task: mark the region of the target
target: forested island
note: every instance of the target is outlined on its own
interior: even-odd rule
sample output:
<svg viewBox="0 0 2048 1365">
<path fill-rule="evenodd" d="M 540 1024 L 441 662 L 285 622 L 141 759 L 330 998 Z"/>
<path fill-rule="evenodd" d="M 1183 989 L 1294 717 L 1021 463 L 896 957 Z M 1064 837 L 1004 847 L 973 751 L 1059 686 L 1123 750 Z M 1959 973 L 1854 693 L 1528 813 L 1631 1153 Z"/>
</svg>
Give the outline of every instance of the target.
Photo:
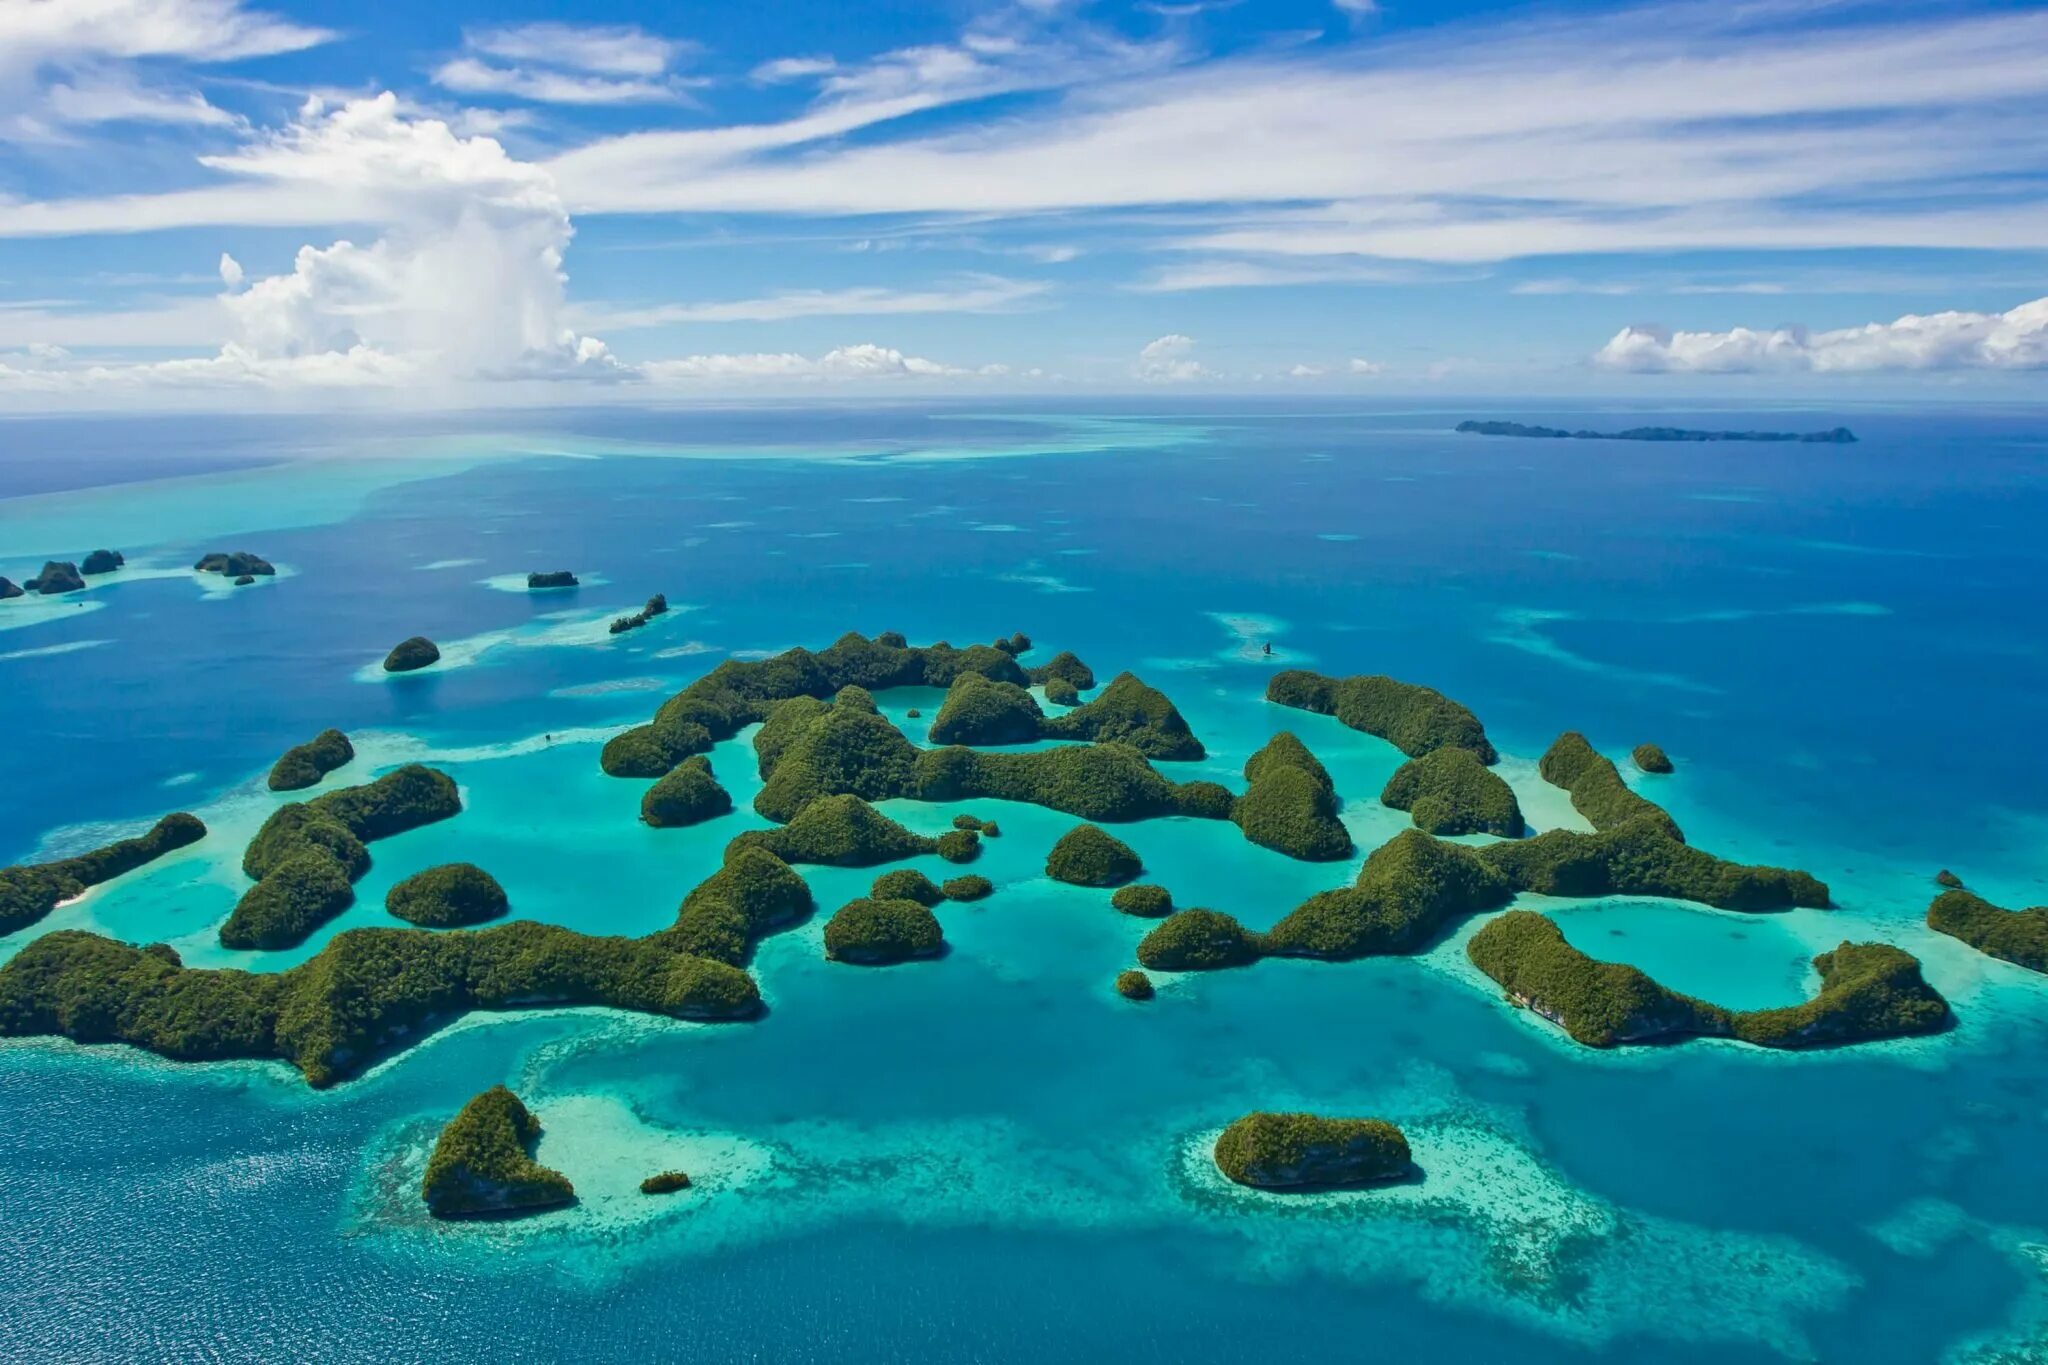
<svg viewBox="0 0 2048 1365">
<path fill-rule="evenodd" d="M 1609 440 L 1656 442 L 1783 442 L 1818 444 L 1854 444 L 1858 439 L 1850 429 L 1843 427 L 1811 432 L 1704 430 L 1667 427 L 1637 427 L 1614 432 L 1566 429 L 1496 420 L 1465 420 L 1454 429 L 1459 433 L 1496 436 L 1554 439 Z"/>
</svg>

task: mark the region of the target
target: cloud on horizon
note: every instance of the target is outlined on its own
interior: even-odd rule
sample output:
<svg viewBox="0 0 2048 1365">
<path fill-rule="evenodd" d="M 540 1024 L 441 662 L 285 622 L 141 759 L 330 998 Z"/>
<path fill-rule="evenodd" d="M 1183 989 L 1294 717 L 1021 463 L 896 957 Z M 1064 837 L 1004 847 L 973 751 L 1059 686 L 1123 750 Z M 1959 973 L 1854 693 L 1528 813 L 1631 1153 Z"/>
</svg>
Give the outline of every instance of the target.
<svg viewBox="0 0 2048 1365">
<path fill-rule="evenodd" d="M 1840 373 L 1885 371 L 2048 370 L 2048 297 L 1996 314 L 1954 311 L 1925 316 L 1907 315 L 1892 322 L 1816 332 L 1796 328 L 1675 331 L 1644 327 L 1628 327 L 1611 339 L 1594 357 L 1597 364 L 1610 369 L 1635 372 L 1711 374 L 1758 373 Z"/>
</svg>

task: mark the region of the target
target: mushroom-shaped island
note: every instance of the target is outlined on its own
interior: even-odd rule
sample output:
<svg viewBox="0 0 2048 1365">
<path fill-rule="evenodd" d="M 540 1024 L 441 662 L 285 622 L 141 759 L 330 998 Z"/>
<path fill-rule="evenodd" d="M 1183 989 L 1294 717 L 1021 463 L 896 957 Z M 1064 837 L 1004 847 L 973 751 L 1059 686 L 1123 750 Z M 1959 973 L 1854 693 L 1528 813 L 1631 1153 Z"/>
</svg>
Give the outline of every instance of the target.
<svg viewBox="0 0 2048 1365">
<path fill-rule="evenodd" d="M 884 965 L 938 955 L 945 948 L 942 928 L 928 907 L 910 899 L 883 900 L 867 897 L 854 900 L 839 909 L 825 925 L 824 944 L 828 959 L 860 965 Z"/>
<path fill-rule="evenodd" d="M 273 576 L 276 570 L 270 562 L 250 552 L 210 552 L 194 564 L 194 572 L 219 574 L 235 579 Z"/>
<path fill-rule="evenodd" d="M 119 551 L 97 549 L 87 554 L 80 566 L 81 574 L 90 576 L 107 574 L 125 566 L 125 556 Z"/>
<path fill-rule="evenodd" d="M 947 898 L 947 893 L 920 870 L 904 868 L 890 871 L 877 877 L 870 887 L 870 897 L 877 900 L 911 900 L 927 907 L 936 906 Z"/>
<path fill-rule="evenodd" d="M 1091 668 L 1071 651 L 1061 651 L 1044 664 L 1031 667 L 1026 672 L 1029 682 L 1049 687 L 1056 679 L 1071 689 L 1086 690 L 1095 687 L 1096 678 Z"/>
<path fill-rule="evenodd" d="M 1162 693 L 1128 672 L 1118 675 L 1094 700 L 1041 722 L 1042 737 L 1126 743 L 1146 757 L 1155 760 L 1201 760 L 1206 752 L 1175 705 Z"/>
<path fill-rule="evenodd" d="M 1148 1001 L 1155 997 L 1155 989 L 1149 976 L 1142 970 L 1130 969 L 1119 973 L 1114 982 L 1117 993 L 1126 999 L 1134 1001 Z"/>
<path fill-rule="evenodd" d="M 1337 678 L 1301 670 L 1286 670 L 1270 679 L 1266 696 L 1269 702 L 1332 716 L 1350 728 L 1385 739 L 1412 758 L 1442 747 L 1467 748 L 1484 764 L 1496 763 L 1498 756 L 1478 719 L 1468 708 L 1434 690 L 1377 674 Z"/>
<path fill-rule="evenodd" d="M 561 1173 L 536 1163 L 530 1154 L 542 1131 L 539 1122 L 511 1090 L 500 1084 L 472 1098 L 442 1130 L 423 1177 L 421 1193 L 431 1215 L 444 1219 L 511 1215 L 567 1205 L 576 1201 L 573 1185 Z"/>
<path fill-rule="evenodd" d="M 1141 859 L 1129 846 L 1092 824 L 1084 824 L 1076 827 L 1061 838 L 1048 853 L 1046 875 L 1052 879 L 1074 885 L 1093 887 L 1113 887 L 1129 881 L 1142 871 Z"/>
<path fill-rule="evenodd" d="M 1141 940 L 1136 951 L 1139 962 L 1147 968 L 1164 971 L 1193 971 L 1214 970 L 1247 965 L 1257 960 L 1265 951 L 1263 936 L 1250 931 L 1231 915 L 1210 909 L 1196 907 L 1175 912 L 1162 921 Z"/>
<path fill-rule="evenodd" d="M 26 583 L 27 588 L 45 596 L 66 594 L 84 589 L 86 585 L 75 563 L 66 561 L 48 561 L 37 576 Z"/>
<path fill-rule="evenodd" d="M 1081 705 L 1080 693 L 1074 684 L 1062 678 L 1055 677 L 1050 679 L 1044 684 L 1043 691 L 1046 701 L 1053 705 L 1065 708 L 1072 708 Z"/>
<path fill-rule="evenodd" d="M 649 825 L 660 828 L 685 827 L 728 813 L 734 808 L 730 794 L 717 781 L 707 757 L 700 754 L 685 759 L 650 788 L 642 798 L 641 819 Z"/>
<path fill-rule="evenodd" d="M 526 581 L 528 590 L 532 591 L 574 588 L 580 586 L 579 580 L 575 573 L 567 570 L 529 572 Z"/>
<path fill-rule="evenodd" d="M 1242 1117 L 1226 1127 L 1215 1143 L 1213 1156 L 1219 1170 L 1233 1182 L 1259 1189 L 1291 1189 L 1369 1184 L 1402 1179 L 1413 1169 L 1409 1144 L 1399 1127 L 1379 1119 L 1333 1119 L 1310 1114 L 1257 1111 Z"/>
<path fill-rule="evenodd" d="M 642 1180 L 639 1187 L 641 1193 L 648 1195 L 665 1195 L 690 1188 L 692 1182 L 687 1174 L 681 1171 L 669 1170 L 652 1175 Z"/>
<path fill-rule="evenodd" d="M 355 755 L 352 745 L 343 731 L 331 728 L 322 732 L 313 739 L 288 750 L 274 764 L 267 778 L 267 786 L 273 791 L 301 790 L 315 785 L 327 775 L 352 761 Z"/>
<path fill-rule="evenodd" d="M 751 831 L 738 835 L 727 847 L 728 860 L 736 849 L 761 848 L 787 863 L 809 863 L 845 867 L 863 867 L 938 852 L 938 840 L 919 835 L 885 815 L 856 795 L 821 796 L 806 803 L 788 824 L 775 829 Z"/>
<path fill-rule="evenodd" d="M 1044 715 L 1028 691 L 1014 683 L 990 679 L 977 673 L 962 673 L 951 686 L 928 735 L 933 744 L 1003 745 L 1030 742 L 1039 739 Z"/>
<path fill-rule="evenodd" d="M 1525 824 L 1515 793 L 1508 783 L 1467 749 L 1446 746 L 1410 760 L 1394 773 L 1381 793 L 1381 803 L 1392 809 L 1409 811 L 1416 828 L 1434 835 L 1492 834 L 1510 838 L 1521 836 Z"/>
<path fill-rule="evenodd" d="M 1143 918 L 1162 918 L 1173 913 L 1174 908 L 1170 892 L 1163 885 L 1135 883 L 1119 887 L 1111 897 L 1111 906 L 1120 913 Z"/>
<path fill-rule="evenodd" d="M 394 885 L 386 896 L 386 909 L 393 916 L 424 928 L 457 928 L 482 923 L 506 914 L 509 908 L 508 897 L 500 884 L 487 872 L 471 863 L 452 863 L 429 868 Z"/>
<path fill-rule="evenodd" d="M 425 636 L 415 636 L 403 641 L 392 649 L 383 662 L 383 670 L 388 673 L 405 673 L 425 668 L 438 662 L 441 656 L 438 646 Z"/>
</svg>

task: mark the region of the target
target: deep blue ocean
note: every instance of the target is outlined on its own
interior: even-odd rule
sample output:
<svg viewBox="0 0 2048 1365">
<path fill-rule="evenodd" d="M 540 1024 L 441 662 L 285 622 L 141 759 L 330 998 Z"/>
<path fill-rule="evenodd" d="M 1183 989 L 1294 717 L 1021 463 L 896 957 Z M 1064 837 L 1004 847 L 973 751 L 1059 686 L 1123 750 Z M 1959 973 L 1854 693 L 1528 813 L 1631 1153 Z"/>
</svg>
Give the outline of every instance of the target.
<svg viewBox="0 0 2048 1365">
<path fill-rule="evenodd" d="M 1275 667 L 1390 674 L 1455 696 L 1481 716 L 1537 828 L 1573 820 L 1533 761 L 1566 728 L 1618 758 L 1654 739 L 1679 767 L 1644 789 L 1714 853 L 1808 869 L 1832 884 L 1838 909 L 1751 917 L 1660 901 L 1538 902 L 1581 948 L 1734 1007 L 1790 1003 L 1812 993 L 1811 956 L 1846 938 L 1899 942 L 1956 1007 L 1958 1027 L 1935 1038 L 1787 1057 L 1721 1042 L 1595 1053 L 1507 1003 L 1463 962 L 1469 924 L 1419 958 L 1291 962 L 1171 980 L 1142 1008 L 1109 989 L 1148 925 L 1041 875 L 1045 848 L 1074 821 L 1031 807 L 975 803 L 1004 826 L 979 863 L 996 895 L 943 910 L 949 956 L 889 970 L 826 963 L 821 922 L 874 874 L 807 868 L 822 914 L 763 943 L 752 965 L 771 1010 L 755 1023 L 701 1027 L 596 1010 L 474 1016 L 329 1092 L 277 1064 L 188 1065 L 40 1039 L 0 1047 L 0 1360 L 1241 1361 L 2048 1361 L 2048 981 L 1932 934 L 1921 922 L 1941 867 L 2008 907 L 2048 903 L 2048 409 L 1676 410 L 1165 402 L 1147 405 L 496 413 L 417 421 L 183 418 L 0 421 L 0 576 L 119 548 L 131 567 L 74 599 L 0 602 L 0 864 L 66 855 L 192 809 L 210 838 L 0 941 L 0 960 L 57 927 L 173 942 L 190 965 L 292 966 L 342 929 L 380 923 L 393 881 L 455 858 L 491 869 L 521 915 L 614 934 L 660 929 L 741 828 L 759 783 L 744 736 L 711 755 L 741 810 L 689 831 L 639 825 L 640 783 L 602 776 L 597 745 L 721 660 L 885 630 L 966 644 L 1016 632 L 1167 691 L 1211 752 L 1169 774 L 1226 780 L 1278 729 L 1295 730 L 1330 768 L 1362 854 L 1406 823 L 1375 800 L 1401 756 L 1387 744 L 1261 700 Z M 240 891 L 239 848 L 276 802 L 261 779 L 280 751 L 334 725 L 361 753 L 329 786 L 417 757 L 463 784 L 462 816 L 379 844 L 356 907 L 290 952 L 228 953 L 212 936 Z M 1282 1197 L 1229 1187 L 1205 1161 L 1215 1129 L 1254 1107 L 1385 1115 L 1408 1129 L 1424 1179 L 1392 1190 Z M 415 1196 L 426 1146 L 470 1094 L 506 1081 L 547 1126 L 538 1155 L 576 1180 L 578 1207 L 512 1223 L 436 1225 Z M 1297 864 L 1218 826 L 1169 819 L 1120 829 L 1182 903 L 1212 904 L 1261 929 L 1358 866 Z M 1854 427 L 1855 446 L 1537 441 L 1453 435 L 1467 415 L 1581 426 Z M 186 572 L 203 551 L 247 549 L 278 564 L 277 580 L 234 591 Z M 443 667 L 389 679 L 377 661 L 411 634 L 441 642 Z M 682 1163 L 698 1187 L 668 1202 L 638 1195 L 641 1175 Z M 622 638 L 602 625 L 660 591 L 678 610 Z M 917 739 L 936 692 L 878 699 Z M 573 593 L 528 595 L 527 570 L 579 572 Z M 888 803 L 899 820 L 936 832 L 956 809 Z"/>
</svg>

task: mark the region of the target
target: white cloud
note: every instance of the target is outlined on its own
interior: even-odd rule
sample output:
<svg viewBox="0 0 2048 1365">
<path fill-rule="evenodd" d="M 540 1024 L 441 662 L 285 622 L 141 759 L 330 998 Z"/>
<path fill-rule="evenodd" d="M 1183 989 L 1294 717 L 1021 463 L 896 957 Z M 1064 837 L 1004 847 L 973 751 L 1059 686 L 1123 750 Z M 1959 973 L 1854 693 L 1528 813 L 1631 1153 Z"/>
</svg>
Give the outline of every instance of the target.
<svg viewBox="0 0 2048 1365">
<path fill-rule="evenodd" d="M 750 79 L 763 84 L 778 84 L 810 79 L 834 73 L 838 68 L 837 62 L 829 57 L 788 57 L 765 62 L 754 68 Z"/>
<path fill-rule="evenodd" d="M 1348 372 L 1353 375 L 1367 376 L 1378 375 L 1384 373 L 1384 366 L 1379 363 L 1361 358 L 1353 358 L 1348 361 L 1347 368 Z"/>
<path fill-rule="evenodd" d="M 1319 365 L 1307 363 L 1297 363 L 1291 367 L 1288 373 L 1290 377 L 1298 379 L 1312 379 L 1325 377 L 1329 373 L 1326 367 Z"/>
<path fill-rule="evenodd" d="M 657 383 L 701 381 L 853 381 L 865 379 L 935 379 L 1006 373 L 1006 367 L 992 366 L 977 372 L 906 354 L 898 350 L 869 342 L 833 350 L 815 359 L 796 353 L 710 354 L 652 362 L 641 367 L 646 378 Z"/>
<path fill-rule="evenodd" d="M 1619 332 L 1594 358 L 1608 368 L 1641 372 L 1733 373 L 2048 369 L 2048 298 L 2041 298 L 1999 314 L 1954 311 L 1924 316 L 1908 315 L 1891 322 L 1820 332 L 1787 327 L 1763 331 L 1741 328 L 1723 332 L 1674 332 L 1634 326 Z"/>
<path fill-rule="evenodd" d="M 601 105 L 664 102 L 679 98 L 679 91 L 671 82 L 635 79 L 618 79 L 585 74 L 523 67 L 499 67 L 468 57 L 452 59 L 434 70 L 433 82 L 460 95 L 500 95 L 536 102 L 575 105 Z"/>
<path fill-rule="evenodd" d="M 808 317 L 901 315 L 935 313 L 989 313 L 1007 311 L 1047 290 L 1043 283 L 977 275 L 954 289 L 899 290 L 876 287 L 858 287 L 835 290 L 791 290 L 756 299 L 616 308 L 596 305 L 573 310 L 581 324 L 615 331 L 685 323 L 768 322 Z"/>
<path fill-rule="evenodd" d="M 670 65 L 692 45 L 654 35 L 634 26 L 584 26 L 545 22 L 465 31 L 467 54 L 446 61 L 433 71 L 433 82 L 458 94 L 503 96 L 540 103 L 599 105 L 665 102 L 679 99 L 686 83 L 668 74 Z"/>
<path fill-rule="evenodd" d="M 1183 334 L 1170 334 L 1156 339 L 1141 348 L 1133 373 L 1138 379 L 1153 383 L 1183 383 L 1210 377 L 1211 373 L 1192 354 L 1196 346 L 1194 339 Z"/>
</svg>

